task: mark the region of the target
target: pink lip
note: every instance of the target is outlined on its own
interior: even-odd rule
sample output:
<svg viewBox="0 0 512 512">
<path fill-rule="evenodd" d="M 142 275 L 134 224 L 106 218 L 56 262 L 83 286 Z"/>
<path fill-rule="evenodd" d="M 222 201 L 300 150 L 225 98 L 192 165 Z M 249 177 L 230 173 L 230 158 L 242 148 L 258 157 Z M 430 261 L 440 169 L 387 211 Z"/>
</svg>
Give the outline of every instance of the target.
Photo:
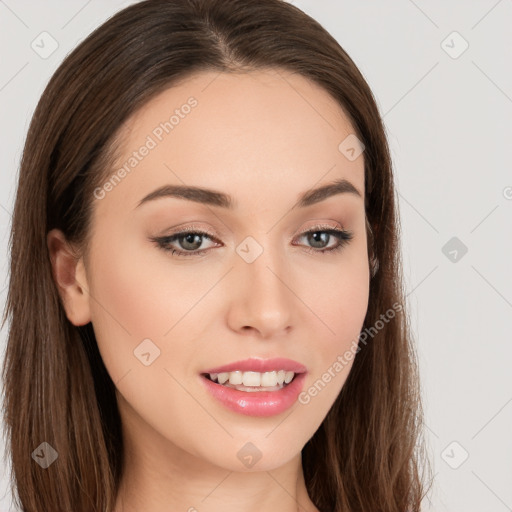
<svg viewBox="0 0 512 512">
<path fill-rule="evenodd" d="M 282 413 L 293 405 L 296 401 L 303 388 L 306 375 L 306 373 L 298 373 L 290 383 L 279 390 L 275 391 L 259 391 L 251 392 L 241 391 L 213 382 L 203 375 L 200 378 L 204 384 L 209 393 L 226 407 L 235 412 L 246 415 L 251 416 L 267 417 Z M 213 371 L 208 373 L 218 373 Z"/>
<path fill-rule="evenodd" d="M 263 359 L 253 358 L 249 358 L 249 359 L 238 361 L 222 366 L 206 370 L 201 373 L 218 373 L 236 371 L 253 371 L 262 373 L 264 372 L 284 370 L 287 371 L 292 371 L 297 374 L 300 373 L 305 373 L 307 370 L 305 366 L 295 361 L 284 358 Z"/>
</svg>

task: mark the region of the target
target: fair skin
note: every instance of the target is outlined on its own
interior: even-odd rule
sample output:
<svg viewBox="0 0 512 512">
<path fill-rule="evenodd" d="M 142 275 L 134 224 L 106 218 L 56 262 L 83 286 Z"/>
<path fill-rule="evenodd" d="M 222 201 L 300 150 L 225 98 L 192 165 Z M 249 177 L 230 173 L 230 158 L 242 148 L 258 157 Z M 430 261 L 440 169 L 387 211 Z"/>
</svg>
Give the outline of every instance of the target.
<svg viewBox="0 0 512 512">
<path fill-rule="evenodd" d="M 114 187 L 100 199 L 94 198 L 93 233 L 87 258 L 73 259 L 59 230 L 49 232 L 48 243 L 56 279 L 68 319 L 75 325 L 93 324 L 99 350 L 116 388 L 126 454 L 125 470 L 115 512 L 162 512 L 172 510 L 210 512 L 252 512 L 267 510 L 318 512 L 305 490 L 300 451 L 322 423 L 345 382 L 352 365 L 348 364 L 307 404 L 296 403 L 285 412 L 269 417 L 255 417 L 233 412 L 211 397 L 200 381 L 203 370 L 242 359 L 287 357 L 308 367 L 304 389 L 308 390 L 359 337 L 368 305 L 369 277 L 365 224 L 363 155 L 350 162 L 337 147 L 354 130 L 337 103 L 321 88 L 301 76 L 268 70 L 233 74 L 203 72 L 159 94 L 126 122 L 119 167 L 152 136 L 158 144 Z M 174 197 L 161 197 L 136 206 L 142 198 L 157 188 L 169 184 L 203 187 L 229 194 L 237 204 L 233 210 Z M 194 245 L 183 238 L 172 243 L 174 249 L 191 252 L 209 249 L 201 256 L 180 257 L 165 251 L 149 238 L 171 234 L 191 226 L 214 233 L 215 239 L 202 238 Z M 361 194 L 341 193 L 305 208 L 292 208 L 302 193 L 340 179 L 348 180 Z M 192 95 L 199 103 L 160 141 L 151 133 Z M 321 253 L 319 249 L 335 247 L 339 241 L 333 236 L 308 237 L 304 232 L 318 226 L 351 231 L 354 237 L 338 251 Z M 148 337 L 161 353 L 148 367 L 133 355 L 137 346 Z M 250 235 L 264 251 L 250 264 L 236 252 L 236 247 Z M 236 453 L 249 441 L 261 452 L 261 458 L 252 468 L 244 467 Z"/>
</svg>

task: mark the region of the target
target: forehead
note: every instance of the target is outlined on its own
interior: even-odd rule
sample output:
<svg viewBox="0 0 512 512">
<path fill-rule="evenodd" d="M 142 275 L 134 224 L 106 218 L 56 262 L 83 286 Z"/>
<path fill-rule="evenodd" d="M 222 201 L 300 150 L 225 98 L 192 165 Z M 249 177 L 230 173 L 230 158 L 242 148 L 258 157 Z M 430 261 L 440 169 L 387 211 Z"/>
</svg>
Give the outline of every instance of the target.
<svg viewBox="0 0 512 512">
<path fill-rule="evenodd" d="M 278 195 L 287 192 L 287 201 L 307 189 L 340 178 L 346 178 L 364 195 L 364 169 L 363 156 L 351 162 L 339 149 L 340 143 L 354 134 L 354 129 L 339 104 L 320 86 L 299 75 L 280 70 L 261 70 L 244 73 L 222 73 L 210 71 L 198 73 L 167 89 L 151 100 L 126 122 L 121 132 L 120 156 L 113 171 L 125 166 L 123 182 L 109 196 L 119 196 L 122 188 L 124 201 L 132 207 L 151 189 L 167 183 L 193 185 L 230 191 L 246 200 L 258 193 L 279 201 Z"/>
</svg>

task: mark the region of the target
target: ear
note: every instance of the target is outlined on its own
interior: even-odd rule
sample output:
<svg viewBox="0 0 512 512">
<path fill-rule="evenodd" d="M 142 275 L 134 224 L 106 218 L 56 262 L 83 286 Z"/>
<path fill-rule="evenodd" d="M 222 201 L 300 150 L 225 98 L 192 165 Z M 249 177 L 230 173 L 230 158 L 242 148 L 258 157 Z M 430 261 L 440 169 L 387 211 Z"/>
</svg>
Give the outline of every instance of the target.
<svg viewBox="0 0 512 512">
<path fill-rule="evenodd" d="M 89 287 L 87 281 L 83 258 L 78 258 L 62 232 L 57 229 L 53 229 L 47 235 L 47 245 L 52 266 L 52 274 L 62 300 L 67 317 L 72 324 L 76 326 L 85 325 L 91 321 L 89 296 Z"/>
</svg>

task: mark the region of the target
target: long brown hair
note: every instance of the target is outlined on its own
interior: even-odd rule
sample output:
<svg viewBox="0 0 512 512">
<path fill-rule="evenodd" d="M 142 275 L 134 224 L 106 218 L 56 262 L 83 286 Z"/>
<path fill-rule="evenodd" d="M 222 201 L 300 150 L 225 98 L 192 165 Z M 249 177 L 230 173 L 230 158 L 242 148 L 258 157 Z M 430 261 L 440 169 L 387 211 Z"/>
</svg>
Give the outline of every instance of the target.
<svg viewBox="0 0 512 512">
<path fill-rule="evenodd" d="M 86 250 L 90 229 L 93 190 L 108 178 L 115 160 L 117 136 L 126 120 L 158 93 L 201 70 L 228 72 L 273 68 L 295 72 L 319 84 L 341 105 L 364 147 L 366 209 L 369 261 L 378 261 L 378 270 L 371 281 L 369 305 L 363 328 L 372 337 L 361 341 L 349 377 L 323 423 L 301 452 L 305 479 L 310 498 L 322 512 L 418 511 L 426 490 L 421 469 L 426 460 L 422 434 L 422 410 L 416 358 L 404 303 L 399 248 L 399 230 L 391 160 L 385 131 L 374 97 L 355 64 L 335 40 L 321 25 L 293 5 L 281 0 L 147 0 L 125 8 L 100 26 L 66 57 L 49 82 L 33 114 L 22 157 L 10 239 L 10 280 L 3 322 L 11 318 L 3 370 L 5 431 L 12 462 L 13 501 L 26 512 L 112 512 L 123 468 L 123 446 L 114 385 L 100 357 L 91 323 L 77 328 L 68 321 L 53 276 L 45 235 L 53 228 L 61 229 L 69 241 Z M 57 460 L 43 471 L 31 454 L 45 441 L 59 454 Z M 376 330 L 381 315 L 395 304 L 399 305 L 394 318 Z"/>
</svg>

